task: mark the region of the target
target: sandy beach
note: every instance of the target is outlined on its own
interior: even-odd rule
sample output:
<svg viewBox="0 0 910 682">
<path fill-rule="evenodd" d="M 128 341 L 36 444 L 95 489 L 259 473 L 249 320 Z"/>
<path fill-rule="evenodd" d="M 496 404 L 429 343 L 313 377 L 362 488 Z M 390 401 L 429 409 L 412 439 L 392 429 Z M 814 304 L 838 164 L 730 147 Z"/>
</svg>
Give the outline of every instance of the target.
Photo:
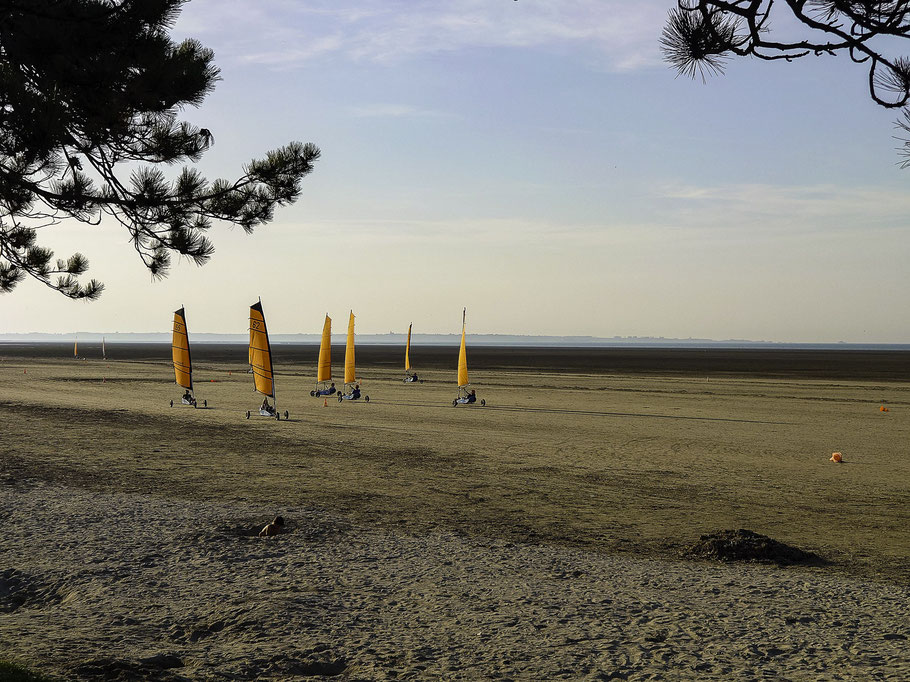
<svg viewBox="0 0 910 682">
<path fill-rule="evenodd" d="M 244 417 L 259 404 L 240 356 L 234 363 L 200 353 L 196 393 L 210 408 L 169 407 L 180 396 L 166 357 L 81 361 L 0 351 L 0 407 L 4 436 L 0 451 L 0 653 L 67 680 L 442 679 L 907 679 L 910 675 L 910 460 L 907 456 L 910 381 L 846 371 L 813 378 L 786 372 L 675 371 L 664 363 L 631 371 L 563 372 L 504 357 L 472 371 L 472 381 L 487 407 L 452 408 L 452 372 L 429 363 L 420 385 L 403 385 L 400 370 L 378 360 L 359 369 L 369 405 L 311 399 L 313 363 L 276 361 L 279 410 L 289 411 L 289 421 Z M 820 555 L 828 565 L 787 567 L 692 560 L 685 554 L 702 534 L 744 527 Z M 288 519 L 287 532 L 271 539 L 255 535 L 276 513 Z M 827 461 L 833 451 L 844 452 L 844 464 Z"/>
</svg>

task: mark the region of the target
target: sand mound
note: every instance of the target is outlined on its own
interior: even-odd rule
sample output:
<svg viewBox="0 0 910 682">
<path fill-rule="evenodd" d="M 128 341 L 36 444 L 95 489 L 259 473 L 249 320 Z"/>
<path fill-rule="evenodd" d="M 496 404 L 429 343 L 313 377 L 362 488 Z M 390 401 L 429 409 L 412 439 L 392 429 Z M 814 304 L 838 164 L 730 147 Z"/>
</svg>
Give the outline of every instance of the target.
<svg viewBox="0 0 910 682">
<path fill-rule="evenodd" d="M 43 606 L 58 603 L 62 600 L 57 586 L 46 583 L 33 576 L 13 568 L 0 570 L 0 613 L 17 611 L 20 607 Z"/>
<path fill-rule="evenodd" d="M 685 552 L 686 556 L 695 558 L 717 560 L 727 562 L 738 561 L 749 562 L 772 563 L 779 565 L 821 565 L 827 562 L 817 555 L 780 542 L 746 529 L 726 530 L 701 536 L 700 540 Z"/>
</svg>

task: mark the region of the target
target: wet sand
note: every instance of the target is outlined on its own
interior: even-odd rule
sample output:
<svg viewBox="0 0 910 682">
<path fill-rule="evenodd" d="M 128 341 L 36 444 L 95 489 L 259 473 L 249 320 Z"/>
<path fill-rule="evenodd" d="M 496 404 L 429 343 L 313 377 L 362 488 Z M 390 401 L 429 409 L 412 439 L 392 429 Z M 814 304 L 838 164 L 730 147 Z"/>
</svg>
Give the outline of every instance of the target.
<svg viewBox="0 0 910 682">
<path fill-rule="evenodd" d="M 626 371 L 559 372 L 555 366 L 529 366 L 526 351 L 488 356 L 471 348 L 472 380 L 487 407 L 452 408 L 452 372 L 418 364 L 425 384 L 403 385 L 398 368 L 357 349 L 368 405 L 309 398 L 313 370 L 304 353 L 278 367 L 279 408 L 290 412 L 289 422 L 244 417 L 259 402 L 242 367 L 219 346 L 195 349 L 197 394 L 211 409 L 168 407 L 179 395 L 166 361 L 144 347 L 129 362 L 17 356 L 0 348 L 0 407 L 5 435 L 0 450 L 0 511 L 7 529 L 0 541 L 0 654 L 25 656 L 39 668 L 72 679 L 514 679 L 906 679 L 909 675 L 910 462 L 907 453 L 910 383 L 896 378 L 897 357 L 884 380 L 867 357 L 833 369 L 821 360 L 803 363 L 829 373 L 809 379 L 777 357 L 777 369 L 701 373 L 657 355 L 644 370 L 630 354 Z M 742 526 L 824 556 L 829 566 L 784 568 L 759 564 L 718 564 L 684 559 L 685 550 L 704 533 Z M 277 512 L 288 518 L 288 533 L 263 540 L 254 535 Z M 833 449 L 845 452 L 842 466 L 827 461 Z"/>
</svg>

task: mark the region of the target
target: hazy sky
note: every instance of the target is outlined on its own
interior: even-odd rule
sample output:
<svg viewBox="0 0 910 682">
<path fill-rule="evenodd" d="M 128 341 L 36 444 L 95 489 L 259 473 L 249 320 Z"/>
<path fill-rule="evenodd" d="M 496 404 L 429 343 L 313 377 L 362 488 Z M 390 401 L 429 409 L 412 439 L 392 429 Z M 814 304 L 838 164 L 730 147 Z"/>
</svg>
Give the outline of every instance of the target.
<svg viewBox="0 0 910 682">
<path fill-rule="evenodd" d="M 98 303 L 74 303 L 32 281 L 0 299 L 0 332 L 169 331 L 172 311 L 185 304 L 190 332 L 246 332 L 248 306 L 260 296 L 272 333 L 319 332 L 326 311 L 342 325 L 352 308 L 363 333 L 414 330 L 421 333 L 456 333 L 467 305 L 469 332 L 730 338 L 788 341 L 910 342 L 910 230 L 910 170 L 899 170 L 893 124 L 896 114 L 874 106 L 866 94 L 866 71 L 843 57 L 810 58 L 796 63 L 731 61 L 726 75 L 703 83 L 677 77 L 661 60 L 657 41 L 672 0 L 399 0 L 194 0 L 184 8 L 175 35 L 195 37 L 214 50 L 223 79 L 201 108 L 185 111 L 185 118 L 212 131 L 216 144 L 200 165 L 209 177 L 236 177 L 245 162 L 291 140 L 316 143 L 323 153 L 298 202 L 252 236 L 220 225 L 210 232 L 217 251 L 207 267 L 177 261 L 168 280 L 153 283 L 116 224 L 91 227 L 70 222 L 42 236 L 59 257 L 81 250 L 107 289 Z"/>
</svg>

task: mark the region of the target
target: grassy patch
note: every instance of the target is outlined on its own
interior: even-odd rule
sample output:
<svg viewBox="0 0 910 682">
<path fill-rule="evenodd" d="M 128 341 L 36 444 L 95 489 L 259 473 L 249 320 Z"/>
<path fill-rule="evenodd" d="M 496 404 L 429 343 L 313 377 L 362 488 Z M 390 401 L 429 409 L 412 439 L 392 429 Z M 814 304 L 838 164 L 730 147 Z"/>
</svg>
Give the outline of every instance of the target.
<svg viewBox="0 0 910 682">
<path fill-rule="evenodd" d="M 0 680 L 7 682 L 52 682 L 52 678 L 30 670 L 21 664 L 4 658 L 0 658 Z"/>
</svg>

